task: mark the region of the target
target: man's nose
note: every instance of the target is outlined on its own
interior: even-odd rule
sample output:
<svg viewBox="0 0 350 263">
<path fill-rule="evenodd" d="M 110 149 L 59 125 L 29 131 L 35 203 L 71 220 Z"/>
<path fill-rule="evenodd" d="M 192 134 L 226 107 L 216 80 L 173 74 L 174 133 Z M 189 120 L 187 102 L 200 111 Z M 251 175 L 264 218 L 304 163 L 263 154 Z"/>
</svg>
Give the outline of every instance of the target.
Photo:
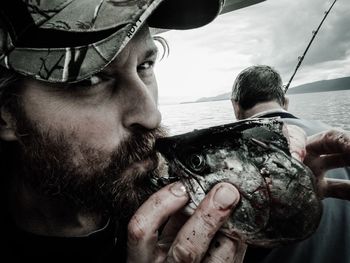
<svg viewBox="0 0 350 263">
<path fill-rule="evenodd" d="M 133 81 L 129 81 L 128 86 L 125 90 L 126 94 L 124 104 L 124 110 L 122 119 L 124 127 L 131 128 L 141 126 L 145 128 L 150 130 L 159 127 L 161 120 L 161 115 L 158 108 L 158 94 L 156 82 L 155 84 L 149 86 L 145 84 L 142 80 L 138 78 L 131 80 Z"/>
</svg>

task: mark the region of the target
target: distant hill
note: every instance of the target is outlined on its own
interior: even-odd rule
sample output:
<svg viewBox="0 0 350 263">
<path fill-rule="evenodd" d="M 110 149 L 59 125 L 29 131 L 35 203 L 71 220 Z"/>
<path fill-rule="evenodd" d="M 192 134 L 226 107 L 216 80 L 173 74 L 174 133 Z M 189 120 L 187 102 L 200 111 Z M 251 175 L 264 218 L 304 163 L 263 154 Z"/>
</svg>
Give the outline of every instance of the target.
<svg viewBox="0 0 350 263">
<path fill-rule="evenodd" d="M 194 102 L 200 102 L 213 101 L 217 101 L 230 99 L 231 93 L 231 92 L 227 93 L 226 93 L 218 95 L 214 97 L 204 97 L 197 100 Z"/>
<path fill-rule="evenodd" d="M 339 78 L 330 80 L 326 80 L 318 81 L 297 86 L 288 90 L 287 95 L 296 94 L 308 93 L 317 92 L 321 92 L 341 90 L 345 90 L 350 89 L 350 77 L 346 77 L 342 78 Z M 204 97 L 192 102 L 187 102 L 185 103 L 190 103 L 205 102 L 212 101 L 229 100 L 231 95 L 231 91 L 227 93 L 222 94 L 212 97 Z"/>
<path fill-rule="evenodd" d="M 287 91 L 287 94 L 299 94 L 304 93 L 321 92 L 332 91 L 341 90 L 345 90 L 350 89 L 350 77 L 343 77 L 345 78 L 341 78 L 329 80 L 324 80 L 311 83 L 305 84 L 292 88 Z"/>
</svg>

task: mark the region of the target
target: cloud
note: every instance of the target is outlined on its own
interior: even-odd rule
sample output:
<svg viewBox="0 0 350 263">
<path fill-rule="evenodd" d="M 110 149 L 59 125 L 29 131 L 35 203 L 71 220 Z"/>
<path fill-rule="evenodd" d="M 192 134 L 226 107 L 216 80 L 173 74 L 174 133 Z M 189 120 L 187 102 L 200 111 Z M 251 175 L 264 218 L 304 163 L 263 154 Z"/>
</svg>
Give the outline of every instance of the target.
<svg viewBox="0 0 350 263">
<path fill-rule="evenodd" d="M 294 70 L 298 61 L 298 56 L 302 55 L 312 36 L 312 31 L 316 29 L 332 1 L 310 0 L 269 0 L 260 4 L 222 15 L 210 24 L 202 28 L 188 31 L 169 31 L 163 35 L 168 39 L 171 49 L 170 58 L 158 67 L 158 74 L 161 96 L 181 96 L 194 99 L 206 96 L 211 96 L 230 91 L 235 76 L 246 67 L 256 64 L 266 64 L 274 67 L 280 72 L 286 84 Z M 350 21 L 350 1 L 338 1 L 322 26 L 293 81 L 292 86 L 318 80 L 341 77 L 350 75 L 349 57 L 350 51 L 350 32 L 348 28 Z"/>
</svg>

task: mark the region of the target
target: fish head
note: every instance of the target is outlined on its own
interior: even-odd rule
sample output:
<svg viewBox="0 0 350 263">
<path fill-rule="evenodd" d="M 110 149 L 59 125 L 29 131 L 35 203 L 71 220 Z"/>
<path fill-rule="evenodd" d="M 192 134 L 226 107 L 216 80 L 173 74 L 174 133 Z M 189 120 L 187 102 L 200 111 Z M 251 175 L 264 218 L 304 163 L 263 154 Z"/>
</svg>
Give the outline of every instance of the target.
<svg viewBox="0 0 350 263">
<path fill-rule="evenodd" d="M 290 155 L 288 141 L 283 132 L 284 124 L 277 119 L 252 119 L 239 122 L 197 130 L 185 134 L 159 139 L 156 143 L 156 148 L 168 162 L 168 183 L 179 180 L 183 182 L 192 200 L 185 210 L 187 214 L 192 214 L 195 209 L 214 185 L 220 182 L 230 183 L 236 187 L 240 193 L 240 201 L 229 219 L 221 229 L 228 236 L 242 240 L 249 244 L 267 247 L 272 247 L 298 240 L 304 239 L 312 234 L 316 229 L 320 221 L 322 210 L 322 205 L 316 193 L 314 176 L 308 168 Z"/>
</svg>

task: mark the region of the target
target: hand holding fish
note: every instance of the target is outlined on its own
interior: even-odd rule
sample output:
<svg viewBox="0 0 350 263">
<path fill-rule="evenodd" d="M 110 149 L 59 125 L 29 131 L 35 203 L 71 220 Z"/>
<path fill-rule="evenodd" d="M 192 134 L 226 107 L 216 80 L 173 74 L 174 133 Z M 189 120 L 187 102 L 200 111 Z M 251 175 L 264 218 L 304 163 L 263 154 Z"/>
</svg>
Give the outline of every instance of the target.
<svg viewBox="0 0 350 263">
<path fill-rule="evenodd" d="M 195 222 L 200 216 L 213 215 L 203 208 L 209 209 L 211 202 L 206 200 L 210 200 L 218 184 L 223 182 L 230 183 L 238 190 L 240 198 L 229 217 L 222 216 L 228 220 L 223 223 L 219 231 L 229 238 L 256 246 L 269 247 L 274 247 L 304 239 L 312 235 L 317 228 L 322 214 L 322 198 L 331 196 L 350 200 L 350 185 L 347 180 L 340 182 L 324 178 L 324 173 L 329 169 L 349 165 L 350 137 L 349 132 L 339 131 L 330 131 L 307 138 L 301 128 L 285 126 L 279 119 L 250 119 L 240 122 L 207 128 L 176 136 L 158 139 L 156 143 L 156 148 L 168 162 L 168 176 L 150 178 L 156 190 L 177 181 L 181 181 L 186 188 L 188 195 L 183 202 L 189 201 L 184 212 L 191 216 L 189 221 L 190 227 L 186 227 L 186 223 L 180 232 L 183 237 L 189 238 L 190 228 L 192 232 Z M 187 241 L 176 237 L 169 247 L 169 253 L 174 257 L 177 248 L 175 244 Z M 170 211 L 162 217 L 167 217 L 177 210 Z M 208 248 L 209 243 L 202 244 L 201 248 Z M 210 237 L 216 232 L 218 228 L 212 228 L 214 231 Z M 199 255 L 205 255 L 204 249 Z M 182 203 L 177 209 L 186 205 Z M 151 205 L 148 209 L 154 209 Z M 208 205 L 202 206 L 203 202 Z"/>
<path fill-rule="evenodd" d="M 306 165 L 312 170 L 315 176 L 318 194 L 319 198 L 325 198 L 330 197 L 348 200 L 350 201 L 350 181 L 341 179 L 327 178 L 325 177 L 325 173 L 329 170 L 336 168 L 341 168 L 346 166 L 350 166 L 350 132 L 339 129 L 329 130 L 307 137 L 301 128 L 293 125 L 286 125 L 287 130 L 284 135 L 285 135 L 289 142 L 289 148 L 292 156 Z"/>
<path fill-rule="evenodd" d="M 240 200 L 240 196 L 238 190 L 230 184 L 222 183 L 215 185 L 198 206 L 192 216 L 188 217 L 181 213 L 177 213 L 189 202 L 189 197 L 182 183 L 177 182 L 166 186 L 152 195 L 138 210 L 132 218 L 128 227 L 128 262 L 146 263 L 155 262 L 233 262 L 238 263 L 242 262 L 245 253 L 246 245 L 231 239 L 222 234 L 217 232 L 225 221 L 229 218 L 232 210 Z"/>
<path fill-rule="evenodd" d="M 350 132 L 342 130 L 330 130 L 328 131 L 319 133 L 308 138 L 306 146 L 306 154 L 304 162 L 313 172 L 316 176 L 319 193 L 320 196 L 324 198 L 329 197 L 339 198 L 341 199 L 350 200 L 350 182 L 346 180 L 325 178 L 325 172 L 331 169 L 350 166 Z"/>
</svg>

